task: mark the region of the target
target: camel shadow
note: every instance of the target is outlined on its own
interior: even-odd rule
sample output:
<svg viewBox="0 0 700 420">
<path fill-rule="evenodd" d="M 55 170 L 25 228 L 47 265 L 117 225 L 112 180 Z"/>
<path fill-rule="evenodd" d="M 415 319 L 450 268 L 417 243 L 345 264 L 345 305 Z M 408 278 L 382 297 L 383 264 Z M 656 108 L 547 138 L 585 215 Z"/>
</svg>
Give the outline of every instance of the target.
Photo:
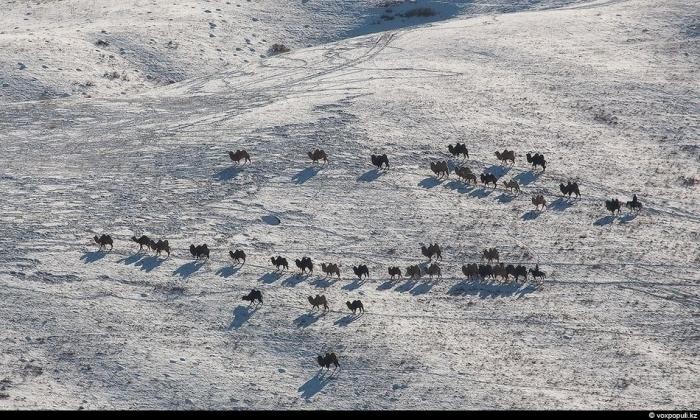
<svg viewBox="0 0 700 420">
<path fill-rule="evenodd" d="M 594 222 L 593 224 L 597 226 L 603 226 L 607 225 L 612 224 L 615 218 L 615 216 L 611 215 L 607 216 L 602 217 Z"/>
<path fill-rule="evenodd" d="M 627 223 L 633 220 L 637 217 L 637 214 L 633 213 L 629 213 L 620 217 L 620 223 Z"/>
<path fill-rule="evenodd" d="M 561 197 L 549 204 L 549 207 L 555 211 L 564 211 L 573 205 L 573 203 L 569 200 L 568 200 Z"/>
<path fill-rule="evenodd" d="M 308 278 L 308 275 L 297 274 L 293 274 L 285 279 L 281 282 L 281 285 L 291 287 L 293 287 L 300 283 L 305 279 Z"/>
<path fill-rule="evenodd" d="M 423 188 L 428 189 L 429 189 L 433 188 L 442 183 L 442 181 L 434 177 L 428 177 L 420 181 L 418 185 Z"/>
<path fill-rule="evenodd" d="M 354 279 L 353 282 L 342 287 L 343 290 L 347 290 L 350 291 L 355 290 L 361 287 L 365 282 L 365 280 Z"/>
<path fill-rule="evenodd" d="M 483 198 L 487 197 L 493 193 L 494 189 L 490 189 L 485 186 L 481 187 L 483 188 L 474 188 L 469 194 L 470 196 L 478 198 Z"/>
<path fill-rule="evenodd" d="M 133 265 L 140 267 L 140 269 L 146 272 L 150 272 L 160 266 L 164 260 L 161 259 L 156 256 L 148 256 L 138 261 Z"/>
<path fill-rule="evenodd" d="M 239 329 L 244 323 L 250 319 L 255 312 L 257 312 L 258 308 L 257 306 L 251 309 L 249 305 L 248 307 L 240 305 L 234 309 L 233 314 L 233 318 L 228 328 L 229 330 L 234 329 Z"/>
<path fill-rule="evenodd" d="M 349 325 L 353 322 L 359 319 L 362 315 L 362 313 L 358 314 L 350 314 L 343 317 L 342 317 L 334 322 L 334 325 L 336 325 L 344 327 Z"/>
<path fill-rule="evenodd" d="M 300 316 L 295 319 L 293 323 L 299 327 L 307 327 L 311 325 L 320 319 L 326 314 L 323 312 L 319 312 L 317 313 L 307 313 Z"/>
<path fill-rule="evenodd" d="M 101 259 L 106 255 L 106 251 L 94 251 L 90 252 L 86 252 L 79 258 L 85 262 L 83 263 L 92 263 L 97 261 Z"/>
<path fill-rule="evenodd" d="M 387 280 L 387 281 L 379 285 L 376 290 L 382 291 L 391 289 L 392 288 L 400 281 L 394 280 Z"/>
<path fill-rule="evenodd" d="M 470 185 L 460 181 L 455 180 L 451 180 L 451 181 L 445 184 L 445 187 L 456 191 L 463 194 L 472 192 L 474 189 L 474 187 Z"/>
<path fill-rule="evenodd" d="M 541 212 L 537 210 L 531 210 L 521 215 L 521 219 L 525 221 L 534 220 L 540 216 Z"/>
<path fill-rule="evenodd" d="M 432 289 L 433 285 L 433 283 L 428 281 L 425 281 L 419 285 L 411 289 L 410 289 L 409 293 L 412 295 L 416 296 L 427 293 Z"/>
<path fill-rule="evenodd" d="M 321 169 L 317 167 L 312 166 L 306 168 L 302 170 L 296 174 L 291 178 L 294 183 L 298 185 L 304 183 L 316 175 Z"/>
<path fill-rule="evenodd" d="M 510 194 L 504 193 L 500 193 L 502 194 L 497 197 L 498 202 L 503 203 L 509 203 L 513 201 L 515 197 L 515 196 Z"/>
<path fill-rule="evenodd" d="M 542 172 L 535 172 L 532 170 L 526 172 L 522 172 L 513 178 L 515 180 L 521 185 L 527 185 L 537 180 L 542 174 Z"/>
<path fill-rule="evenodd" d="M 409 292 L 418 282 L 418 280 L 407 280 L 405 283 L 397 287 L 393 290 L 400 292 Z"/>
<path fill-rule="evenodd" d="M 358 181 L 365 182 L 370 182 L 374 181 L 383 175 L 385 172 L 377 169 L 373 169 L 373 170 L 368 171 L 363 174 L 357 178 Z"/>
<path fill-rule="evenodd" d="M 265 274 L 258 279 L 259 282 L 262 282 L 266 284 L 270 284 L 273 283 L 281 278 L 282 274 L 283 273 L 277 272 L 271 272 Z"/>
<path fill-rule="evenodd" d="M 243 170 L 234 166 L 225 169 L 217 173 L 213 176 L 215 180 L 223 182 L 224 181 L 228 181 L 238 176 Z"/>
<path fill-rule="evenodd" d="M 198 263 L 197 261 L 190 261 L 192 262 L 186 263 L 179 267 L 173 272 L 173 276 L 178 275 L 182 278 L 186 278 L 193 274 L 201 268 L 206 263 L 202 262 Z"/>
<path fill-rule="evenodd" d="M 241 269 L 242 265 L 237 265 L 235 266 L 227 266 L 223 267 L 218 270 L 217 270 L 216 274 L 220 276 L 220 277 L 227 278 L 234 275 L 235 274 Z"/>
<path fill-rule="evenodd" d="M 140 251 L 136 253 L 127 257 L 121 259 L 116 262 L 120 263 L 124 263 L 126 265 L 128 265 L 135 264 L 143 258 L 146 257 L 146 254 L 142 254 Z"/>
<path fill-rule="evenodd" d="M 326 288 L 330 287 L 335 284 L 338 280 L 336 279 L 330 279 L 323 277 L 318 277 L 309 284 L 313 285 L 318 288 Z"/>
<path fill-rule="evenodd" d="M 485 173 L 489 173 L 494 175 L 499 179 L 509 172 L 510 172 L 511 168 L 512 167 L 504 167 L 500 165 L 492 165 L 484 170 Z"/>
<path fill-rule="evenodd" d="M 301 397 L 308 401 L 315 395 L 321 391 L 331 380 L 331 376 L 326 377 L 325 374 L 320 371 L 314 376 L 305 383 L 298 388 L 298 391 L 301 392 Z"/>
<path fill-rule="evenodd" d="M 476 280 L 466 280 L 452 286 L 446 293 L 451 296 L 477 296 L 482 299 L 502 297 L 513 296 L 522 297 L 523 295 L 535 292 L 537 288 L 530 284 L 520 284 L 512 282 L 508 283 L 493 283 L 483 282 Z"/>
</svg>

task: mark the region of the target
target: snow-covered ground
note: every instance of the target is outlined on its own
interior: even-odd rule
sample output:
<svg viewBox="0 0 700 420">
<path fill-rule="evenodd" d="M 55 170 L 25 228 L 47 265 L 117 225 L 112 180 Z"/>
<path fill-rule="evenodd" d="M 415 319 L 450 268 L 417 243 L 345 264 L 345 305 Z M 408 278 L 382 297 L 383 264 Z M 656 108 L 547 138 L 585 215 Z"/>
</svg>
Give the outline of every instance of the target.
<svg viewBox="0 0 700 420">
<path fill-rule="evenodd" d="M 18 32 L 0 31 L 2 72 L 13 87 L 0 98 L 0 320 L 0 408 L 328 409 L 499 408 L 687 409 L 699 406 L 700 220 L 697 185 L 700 150 L 698 139 L 698 2 L 633 0 L 526 2 L 456 3 L 450 19 L 344 39 L 351 31 L 372 32 L 365 19 L 379 3 L 355 1 L 350 12 L 327 1 L 289 2 L 290 23 L 277 23 L 271 1 L 236 2 L 278 37 L 229 21 L 231 39 L 255 30 L 257 38 L 294 45 L 292 52 L 267 59 L 252 55 L 229 66 L 198 60 L 198 45 L 210 32 L 190 30 L 183 9 L 222 11 L 226 2 L 182 2 L 179 12 L 152 6 L 161 18 L 173 13 L 172 34 L 179 37 L 177 65 L 154 59 L 165 70 L 185 69 L 176 83 L 131 85 L 124 95 L 98 83 L 95 94 L 36 101 L 26 86 L 37 86 L 10 68 L 24 42 Z M 466 141 L 473 172 L 489 171 L 521 183 L 522 194 L 466 185 L 454 176 L 439 182 L 428 169 L 431 160 L 452 160 L 445 146 Z M 477 261 L 485 247 L 496 247 L 505 263 L 539 264 L 548 276 L 542 284 L 465 280 L 460 265 Z M 99 20 L 91 1 L 65 1 L 71 13 L 51 2 L 31 3 L 37 13 L 60 13 L 65 32 L 81 27 L 80 43 L 91 42 L 104 25 L 87 26 L 85 19 Z M 425 262 L 419 246 L 437 242 L 443 247 L 442 280 L 388 281 L 387 268 Z M 341 263 L 341 280 L 295 275 L 294 258 Z M 142 234 L 168 239 L 174 251 L 169 259 L 145 255 L 129 237 Z M 608 197 L 629 200 L 635 192 L 645 207 L 639 215 L 610 216 L 603 204 Z M 45 51 L 47 58 L 103 72 L 79 47 L 63 46 L 66 56 Z M 328 351 L 337 353 L 342 367 L 332 375 L 320 372 L 315 357 Z M 68 80 L 63 73 L 37 72 L 37 77 L 51 92 L 61 92 Z M 580 182 L 582 199 L 562 199 L 557 185 L 570 179 Z M 209 262 L 193 262 L 187 247 L 206 242 L 213 252 Z M 91 236 L 105 232 L 116 238 L 113 252 L 97 252 Z M 546 154 L 547 172 L 531 170 L 523 155 L 531 151 Z M 5 2 L 9 6 L 0 23 L 20 22 L 25 2 Z M 226 152 L 242 148 L 251 153 L 252 163 L 237 169 Z M 392 168 L 384 174 L 371 168 L 370 154 L 387 153 Z M 325 293 L 331 311 L 312 312 L 306 296 Z M 266 303 L 254 309 L 239 298 L 253 288 L 261 289 Z M 51 44 L 71 42 L 56 25 L 41 27 Z M 506 148 L 517 151 L 515 166 L 500 166 L 493 153 Z M 305 152 L 320 147 L 329 154 L 328 166 L 312 165 Z M 292 264 L 290 273 L 274 274 L 269 258 L 284 255 Z M 146 1 L 111 11 L 107 16 L 147 13 Z M 240 248 L 249 255 L 245 266 L 233 268 L 227 251 Z M 371 278 L 361 283 L 353 278 L 352 265 L 368 264 Z M 367 313 L 353 317 L 343 302 L 362 299 Z M 549 208 L 537 213 L 529 199 L 544 193 Z M 146 32 L 110 39 L 110 48 L 140 37 Z M 291 31 L 306 19 L 319 25 L 305 33 Z M 330 10 L 324 20 L 304 12 Z M 37 52 L 24 61 L 39 64 Z M 207 16 L 191 18 L 206 25 Z"/>
</svg>

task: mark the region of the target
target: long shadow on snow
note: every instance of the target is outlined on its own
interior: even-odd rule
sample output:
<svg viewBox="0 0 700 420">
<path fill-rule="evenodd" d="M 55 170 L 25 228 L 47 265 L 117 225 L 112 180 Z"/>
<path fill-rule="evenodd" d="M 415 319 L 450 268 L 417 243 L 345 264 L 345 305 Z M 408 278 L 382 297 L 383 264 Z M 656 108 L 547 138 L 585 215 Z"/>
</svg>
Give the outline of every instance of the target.
<svg viewBox="0 0 700 420">
<path fill-rule="evenodd" d="M 428 281 L 424 281 L 422 284 L 418 285 L 410 290 L 409 293 L 412 295 L 417 296 L 419 295 L 428 293 L 432 288 L 434 284 L 432 282 Z"/>
<path fill-rule="evenodd" d="M 323 312 L 319 312 L 317 313 L 309 313 L 303 314 L 296 318 L 293 323 L 299 327 L 307 327 L 311 325 L 320 319 L 326 314 Z"/>
<path fill-rule="evenodd" d="M 362 317 L 363 313 L 358 313 L 360 314 L 353 314 L 347 315 L 339 319 L 334 322 L 334 325 L 343 326 L 348 326 L 348 325 Z"/>
<path fill-rule="evenodd" d="M 305 279 L 308 278 L 308 275 L 294 274 L 284 279 L 281 283 L 281 285 L 291 287 L 293 287 L 300 283 Z"/>
<path fill-rule="evenodd" d="M 495 189 L 490 188 L 485 186 L 480 187 L 482 188 L 474 188 L 469 194 L 470 196 L 478 198 L 483 198 L 487 197 L 492 194 Z"/>
<path fill-rule="evenodd" d="M 179 267 L 173 272 L 173 276 L 178 275 L 183 278 L 187 278 L 194 273 L 204 266 L 205 262 L 190 261 L 192 262 L 186 263 Z"/>
<path fill-rule="evenodd" d="M 388 280 L 378 286 L 376 290 L 382 291 L 384 290 L 388 290 L 392 288 L 400 282 L 400 280 Z"/>
<path fill-rule="evenodd" d="M 521 219 L 525 221 L 534 220 L 540 216 L 541 212 L 542 211 L 535 210 L 531 210 L 521 215 Z"/>
<path fill-rule="evenodd" d="M 377 179 L 382 176 L 385 172 L 377 169 L 374 169 L 367 172 L 366 172 L 357 178 L 358 181 L 367 182 L 371 182 Z"/>
<path fill-rule="evenodd" d="M 515 180 L 521 185 L 527 185 L 537 180 L 541 176 L 543 172 L 536 172 L 532 170 L 526 172 L 522 172 L 513 178 Z"/>
<path fill-rule="evenodd" d="M 227 278 L 234 275 L 235 274 L 242 268 L 242 265 L 238 265 L 234 266 L 226 266 L 221 268 L 217 270 L 216 274 L 220 276 L 220 277 Z"/>
<path fill-rule="evenodd" d="M 83 259 L 86 264 L 89 263 L 95 262 L 101 259 L 106 255 L 106 251 L 94 251 L 90 252 L 85 252 L 80 258 L 82 261 Z"/>
<path fill-rule="evenodd" d="M 434 177 L 428 177 L 420 181 L 418 185 L 423 188 L 428 189 L 429 189 L 433 188 L 442 183 L 442 181 Z"/>
<path fill-rule="evenodd" d="M 159 258 L 156 256 L 148 256 L 136 262 L 134 265 L 138 267 L 142 270 L 146 272 L 150 272 L 158 267 L 162 264 L 164 260 Z"/>
<path fill-rule="evenodd" d="M 141 260 L 141 259 L 146 257 L 146 254 L 140 253 L 142 252 L 137 252 L 137 253 L 121 259 L 116 262 L 120 263 L 124 263 L 125 265 L 129 265 L 134 264 L 134 265 Z"/>
<path fill-rule="evenodd" d="M 511 296 L 516 296 L 520 297 L 526 294 L 534 292 L 538 289 L 534 286 L 529 284 L 506 283 L 504 284 L 494 283 L 487 283 L 476 280 L 466 280 L 454 285 L 447 293 L 451 296 L 455 296 L 468 295 L 477 296 L 481 299 Z"/>
<path fill-rule="evenodd" d="M 272 272 L 262 275 L 257 281 L 262 282 L 266 284 L 270 284 L 273 283 L 281 278 L 282 274 L 281 272 Z"/>
<path fill-rule="evenodd" d="M 497 197 L 497 201 L 500 203 L 509 203 L 513 201 L 515 197 L 515 195 L 510 194 L 503 192 L 505 193 L 500 193 L 502 194 Z"/>
<path fill-rule="evenodd" d="M 494 175 L 499 179 L 509 172 L 513 168 L 509 167 L 505 167 L 501 165 L 492 165 L 484 170 L 485 173 L 489 173 Z"/>
<path fill-rule="evenodd" d="M 628 213 L 620 217 L 620 223 L 627 223 L 633 220 L 637 217 L 637 214 L 632 213 Z"/>
<path fill-rule="evenodd" d="M 237 329 L 241 327 L 245 322 L 249 320 L 252 316 L 258 310 L 258 306 L 253 307 L 240 305 L 234 309 L 233 314 L 233 318 L 228 328 L 229 329 Z"/>
<path fill-rule="evenodd" d="M 549 206 L 552 210 L 557 211 L 563 211 L 572 206 L 573 202 L 562 197 L 561 197 L 556 200 L 552 202 Z"/>
<path fill-rule="evenodd" d="M 318 277 L 309 284 L 313 285 L 318 288 L 326 288 L 330 287 L 335 284 L 338 280 L 336 279 L 330 279 L 323 277 Z"/>
<path fill-rule="evenodd" d="M 219 172 L 214 175 L 214 179 L 218 181 L 228 181 L 238 176 L 242 171 L 242 169 L 232 166 Z"/>
<path fill-rule="evenodd" d="M 308 401 L 315 395 L 319 392 L 331 381 L 332 375 L 326 376 L 324 371 L 318 371 L 315 376 L 299 387 L 298 391 L 301 392 L 301 397 Z"/>
<path fill-rule="evenodd" d="M 445 187 L 456 191 L 463 194 L 465 193 L 469 193 L 473 191 L 474 191 L 475 187 L 467 184 L 463 182 L 455 180 L 451 180 L 451 181 L 445 184 Z"/>
<path fill-rule="evenodd" d="M 311 166 L 306 168 L 302 170 L 296 174 L 291 178 L 294 183 L 299 185 L 307 181 L 318 173 L 322 169 L 319 167 L 315 167 Z"/>
<path fill-rule="evenodd" d="M 361 287 L 365 282 L 365 280 L 362 280 L 354 279 L 353 282 L 346 285 L 342 287 L 343 290 L 347 290 L 350 291 L 355 290 Z"/>
<path fill-rule="evenodd" d="M 608 215 L 610 216 L 606 216 L 602 217 L 594 222 L 593 224 L 597 226 L 603 226 L 607 225 L 612 224 L 615 218 L 613 215 Z"/>
</svg>

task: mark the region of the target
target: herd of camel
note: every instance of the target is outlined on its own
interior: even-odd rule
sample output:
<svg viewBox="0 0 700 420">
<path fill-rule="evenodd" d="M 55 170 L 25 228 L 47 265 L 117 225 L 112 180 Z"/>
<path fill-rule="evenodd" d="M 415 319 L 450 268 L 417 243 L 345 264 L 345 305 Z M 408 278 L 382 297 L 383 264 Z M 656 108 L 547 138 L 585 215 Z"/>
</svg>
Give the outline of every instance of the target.
<svg viewBox="0 0 700 420">
<path fill-rule="evenodd" d="M 505 265 L 499 261 L 499 254 L 496 248 L 483 249 L 481 260 L 487 260 L 489 264 L 467 264 L 462 266 L 462 273 L 470 279 L 486 279 L 491 278 L 495 280 L 499 277 L 505 281 L 512 277 L 517 282 L 521 276 L 526 280 L 529 271 L 534 279 L 546 277 L 544 272 L 540 271 L 538 265 L 528 271 L 523 265 Z M 428 258 L 429 265 L 422 267 L 418 264 L 407 266 L 403 275 L 399 266 L 388 267 L 387 272 L 392 280 L 405 278 L 417 279 L 427 274 L 431 280 L 435 277 L 442 278 L 442 271 L 437 261 L 442 259 L 442 251 L 439 245 L 435 243 L 421 246 L 421 254 Z M 139 237 L 132 236 L 131 240 L 139 245 L 139 252 L 145 248 L 155 251 L 155 255 L 161 255 L 161 251 L 166 251 L 169 257 L 171 250 L 166 239 L 155 241 L 144 234 Z M 305 256 L 294 261 L 301 274 L 313 275 L 314 263 L 310 257 Z M 189 248 L 191 255 L 197 260 L 210 258 L 210 251 L 207 244 L 196 245 L 191 244 Z M 341 265 L 336 263 L 321 263 L 320 268 L 326 277 L 341 277 L 340 269 Z M 287 259 L 279 255 L 270 257 L 271 265 L 275 267 L 275 271 L 284 271 L 289 269 L 289 263 Z M 106 250 L 107 244 L 113 249 L 113 240 L 110 235 L 104 234 L 100 236 L 95 235 L 94 240 L 101 250 Z M 360 280 L 367 279 L 370 275 L 368 266 L 364 264 L 352 267 L 353 274 Z M 229 257 L 237 264 L 244 265 L 246 261 L 246 254 L 244 250 L 237 249 L 228 253 Z M 492 266 L 494 260 L 501 264 Z"/>
<path fill-rule="evenodd" d="M 539 269 L 538 265 L 528 270 L 526 266 L 500 263 L 498 251 L 494 248 L 483 249 L 482 260 L 488 260 L 487 264 L 470 263 L 462 266 L 462 273 L 469 279 L 501 279 L 507 282 L 511 277 L 517 282 L 521 277 L 526 281 L 529 272 L 533 279 L 546 278 L 545 273 Z M 425 275 L 442 277 L 441 269 L 436 260 L 442 260 L 442 253 L 438 243 L 421 247 L 421 253 L 429 259 L 430 265 L 423 267 L 418 264 L 408 266 L 405 270 L 405 277 L 415 279 Z M 164 251 L 170 256 L 171 249 L 167 240 L 155 240 L 143 235 L 138 238 L 134 236 L 130 239 L 139 245 L 139 252 L 145 247 L 160 255 Z M 454 167 L 454 173 L 467 184 L 471 182 L 478 184 L 477 177 L 468 166 L 463 165 Z M 449 166 L 447 161 L 430 162 L 430 169 L 438 179 L 449 177 Z M 558 185 L 563 196 L 581 198 L 578 182 L 570 182 Z M 545 155 L 538 153 L 526 153 L 526 160 L 535 170 L 539 165 L 544 173 L 546 169 Z M 446 147 L 453 157 L 470 158 L 466 143 L 457 143 Z M 210 250 L 206 244 L 198 245 L 190 244 L 190 253 L 195 259 L 210 258 Z M 302 274 L 313 274 L 314 264 L 309 256 L 294 260 Z M 337 368 L 339 364 L 336 354 L 331 352 L 317 358 L 318 365 L 329 369 L 332 364 Z M 228 151 L 230 159 L 238 164 L 251 162 L 250 154 L 245 150 Z M 371 163 L 380 170 L 388 170 L 390 166 L 388 156 L 384 154 L 370 156 Z M 323 149 L 316 149 L 306 153 L 314 164 L 322 160 L 325 166 L 328 162 L 328 155 Z M 336 276 L 340 278 L 340 265 L 336 263 L 321 263 L 321 271 L 327 276 Z M 506 149 L 502 152 L 495 151 L 496 158 L 504 164 L 510 162 L 513 166 L 516 156 L 515 151 Z M 328 311 L 328 302 L 324 294 L 315 297 L 307 296 L 313 310 L 322 307 Z M 109 235 L 104 234 L 93 238 L 100 250 L 106 249 L 107 244 L 113 250 L 113 238 Z M 492 184 L 495 190 L 498 183 L 498 176 L 484 171 L 478 178 L 484 186 Z M 270 258 L 272 264 L 278 271 L 290 269 L 286 258 L 279 256 Z M 618 198 L 604 201 L 606 209 L 614 214 L 620 212 L 622 203 Z M 354 274 L 361 280 L 369 277 L 369 269 L 365 264 L 351 267 Z M 263 303 L 262 292 L 254 288 L 249 294 L 242 296 L 242 300 Z M 242 250 L 229 251 L 230 258 L 238 264 L 245 264 L 247 254 Z M 547 204 L 544 194 L 538 194 L 532 197 L 532 203 L 537 210 L 546 208 Z M 399 266 L 393 266 L 386 269 L 392 280 L 405 278 Z M 346 301 L 346 306 L 355 314 L 357 310 L 364 313 L 364 307 L 361 301 Z M 520 186 L 515 179 L 503 182 L 504 187 L 512 192 L 521 192 Z M 632 200 L 626 202 L 626 207 L 634 211 L 639 211 L 642 207 L 635 194 Z M 490 265 L 495 260 L 498 264 Z"/>
<path fill-rule="evenodd" d="M 467 184 L 471 182 L 478 186 L 477 177 L 468 166 L 455 166 L 454 173 Z M 447 161 L 430 162 L 430 169 L 438 179 L 449 178 L 449 166 Z M 567 184 L 559 183 L 559 188 L 562 194 L 571 198 L 572 194 L 580 199 L 581 195 L 577 182 L 568 181 Z M 546 161 L 544 155 L 539 153 L 526 153 L 526 160 L 534 168 L 541 167 L 543 172 L 546 170 Z M 448 151 L 455 157 L 470 158 L 466 144 L 457 142 L 455 146 L 451 144 L 447 146 Z M 232 161 L 238 164 L 247 162 L 251 162 L 250 156 L 246 150 L 236 150 L 236 152 L 228 151 L 229 155 Z M 516 156 L 515 151 L 506 149 L 501 152 L 495 151 L 496 158 L 504 164 L 510 162 L 513 166 Z M 389 169 L 389 160 L 386 154 L 370 156 L 371 163 L 379 169 Z M 315 163 L 323 160 L 325 165 L 328 161 L 328 154 L 323 149 L 316 149 L 307 153 L 308 157 Z M 492 183 L 494 190 L 498 184 L 498 177 L 492 173 L 482 172 L 478 178 L 485 187 Z M 605 206 L 608 211 L 619 214 L 622 202 L 616 198 L 611 200 L 606 200 Z M 547 208 L 547 203 L 543 193 L 532 196 L 532 203 L 538 210 Z M 511 192 L 521 192 L 520 184 L 514 179 L 502 182 L 503 186 Z M 626 207 L 634 211 L 640 211 L 643 205 L 637 199 L 635 194 L 633 200 L 626 202 Z"/>
</svg>

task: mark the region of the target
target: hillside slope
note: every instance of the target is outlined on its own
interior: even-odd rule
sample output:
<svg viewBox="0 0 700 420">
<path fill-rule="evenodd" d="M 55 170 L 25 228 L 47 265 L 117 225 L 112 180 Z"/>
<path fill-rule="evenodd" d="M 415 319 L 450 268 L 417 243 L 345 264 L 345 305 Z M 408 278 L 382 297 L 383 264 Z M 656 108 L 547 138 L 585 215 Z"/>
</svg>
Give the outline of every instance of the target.
<svg viewBox="0 0 700 420">
<path fill-rule="evenodd" d="M 679 409 L 698 406 L 699 210 L 696 187 L 687 181 L 698 178 L 697 6 L 683 1 L 595 1 L 548 10 L 463 18 L 324 44 L 120 98 L 65 99 L 7 104 L 0 108 L 0 191 L 4 200 L 0 221 L 0 315 L 6 326 L 0 333 L 0 408 L 142 408 L 263 409 L 506 408 Z M 451 173 L 449 180 L 437 181 L 428 168 L 432 160 L 451 160 L 446 145 L 466 141 L 471 156 L 466 162 L 477 175 L 485 170 L 521 183 L 522 194 L 465 185 Z M 460 265 L 477 261 L 485 247 L 497 247 L 505 263 L 537 264 L 548 274 L 543 284 L 464 280 Z M 437 242 L 443 247 L 442 280 L 388 280 L 386 268 L 425 262 L 419 246 Z M 274 273 L 268 258 L 274 255 L 341 263 L 342 279 Z M 128 238 L 141 233 L 169 240 L 174 252 L 168 259 L 146 256 Z M 636 193 L 645 206 L 641 213 L 611 217 L 602 204 L 606 198 L 630 199 Z M 342 368 L 332 375 L 320 373 L 314 357 L 328 350 L 338 353 Z M 578 179 L 583 197 L 579 200 L 560 198 L 558 183 Z M 324 315 L 311 312 L 306 297 L 325 293 L 332 309 Z M 194 262 L 186 248 L 206 242 L 213 251 L 210 262 Z M 105 232 L 116 238 L 113 252 L 98 252 L 90 237 Z M 547 171 L 531 170 L 523 155 L 531 150 L 546 154 Z M 392 168 L 384 173 L 371 169 L 369 154 L 388 153 Z M 262 290 L 266 303 L 253 310 L 240 298 L 253 287 Z M 252 155 L 251 165 L 232 166 L 226 151 L 242 148 Z M 328 166 L 312 166 L 305 153 L 319 146 L 329 153 Z M 515 166 L 500 166 L 493 153 L 504 148 L 517 150 Z M 244 267 L 232 268 L 227 252 L 242 247 L 249 256 Z M 352 279 L 352 265 L 368 264 L 371 278 L 362 282 Z M 343 303 L 361 298 L 367 313 L 353 317 Z M 547 197 L 548 209 L 537 213 L 529 200 L 537 192 Z"/>
</svg>

